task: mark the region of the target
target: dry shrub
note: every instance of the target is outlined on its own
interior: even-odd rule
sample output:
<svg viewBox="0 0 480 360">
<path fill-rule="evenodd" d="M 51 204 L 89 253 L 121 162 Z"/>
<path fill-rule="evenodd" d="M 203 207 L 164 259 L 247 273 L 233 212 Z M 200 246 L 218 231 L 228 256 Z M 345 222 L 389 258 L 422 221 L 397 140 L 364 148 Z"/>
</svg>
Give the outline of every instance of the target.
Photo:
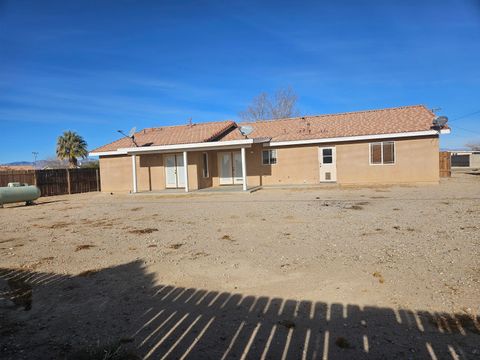
<svg viewBox="0 0 480 360">
<path fill-rule="evenodd" d="M 232 239 L 231 236 L 230 236 L 226 234 L 227 235 L 223 235 L 221 239 L 223 240 L 230 241 L 236 241 Z"/>
<path fill-rule="evenodd" d="M 192 253 L 191 260 L 195 260 L 201 257 L 205 257 L 209 255 L 208 253 L 201 251 L 203 252 L 197 252 L 193 254 Z"/>
<path fill-rule="evenodd" d="M 82 272 L 77 275 L 80 277 L 90 277 L 94 275 L 99 272 L 99 270 L 93 269 L 91 270 L 87 270 Z"/>
<path fill-rule="evenodd" d="M 144 209 L 141 207 L 136 207 L 129 210 L 133 211 L 138 211 Z"/>
<path fill-rule="evenodd" d="M 0 240 L 0 243 L 3 243 L 12 242 L 18 239 L 12 238 L 4 240 Z"/>
<path fill-rule="evenodd" d="M 372 274 L 373 276 L 374 277 L 378 279 L 379 283 L 383 284 L 385 281 L 381 273 L 376 271 Z"/>
<path fill-rule="evenodd" d="M 354 204 L 356 205 L 351 205 L 353 206 L 349 207 L 349 209 L 358 210 L 362 210 L 363 208 L 363 206 L 358 205 Z"/>
<path fill-rule="evenodd" d="M 129 231 L 129 233 L 140 235 L 141 234 L 149 234 L 158 231 L 158 229 L 156 228 L 147 228 L 143 229 L 138 229 Z"/>
<path fill-rule="evenodd" d="M 44 228 L 54 229 L 58 229 L 65 228 L 69 226 L 74 225 L 74 223 L 70 222 L 59 222 L 52 224 L 48 226 L 40 226 Z"/>
<path fill-rule="evenodd" d="M 75 250 L 75 252 L 77 252 L 83 250 L 87 250 L 91 248 L 95 247 L 95 245 L 87 244 L 81 244 L 83 245 L 78 245 Z"/>
<path fill-rule="evenodd" d="M 169 246 L 170 249 L 174 249 L 176 250 L 183 246 L 185 244 L 183 243 L 176 243 Z"/>
</svg>

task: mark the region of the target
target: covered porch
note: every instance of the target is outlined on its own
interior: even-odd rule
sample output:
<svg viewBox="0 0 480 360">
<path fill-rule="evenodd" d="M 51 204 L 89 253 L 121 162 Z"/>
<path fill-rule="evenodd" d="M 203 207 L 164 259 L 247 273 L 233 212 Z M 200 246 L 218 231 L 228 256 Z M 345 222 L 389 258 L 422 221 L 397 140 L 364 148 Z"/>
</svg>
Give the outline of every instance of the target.
<svg viewBox="0 0 480 360">
<path fill-rule="evenodd" d="M 131 177 L 132 181 L 131 192 L 135 194 L 150 192 L 160 194 L 188 193 L 194 191 L 200 193 L 223 192 L 249 192 L 258 186 L 249 186 L 247 170 L 247 149 L 251 149 L 254 139 L 239 140 L 193 144 L 141 147 L 122 149 L 131 159 Z"/>
</svg>

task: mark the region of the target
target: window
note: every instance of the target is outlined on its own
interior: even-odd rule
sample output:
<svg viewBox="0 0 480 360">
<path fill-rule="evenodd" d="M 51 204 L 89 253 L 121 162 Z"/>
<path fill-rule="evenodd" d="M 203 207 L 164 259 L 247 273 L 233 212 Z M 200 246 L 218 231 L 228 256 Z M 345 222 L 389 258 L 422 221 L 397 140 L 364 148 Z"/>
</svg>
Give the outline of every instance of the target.
<svg viewBox="0 0 480 360">
<path fill-rule="evenodd" d="M 382 142 L 370 143 L 370 164 L 395 164 L 395 143 L 392 141 Z"/>
<path fill-rule="evenodd" d="M 272 165 L 277 163 L 277 151 L 275 150 L 263 150 L 262 153 L 262 164 L 265 165 Z"/>
<path fill-rule="evenodd" d="M 326 149 L 322 149 L 322 163 L 325 164 L 332 164 L 333 162 L 333 152 L 331 148 L 324 148 Z"/>
<path fill-rule="evenodd" d="M 209 176 L 208 157 L 208 153 L 204 152 L 202 154 L 202 163 L 203 167 L 202 168 L 202 172 L 203 178 L 208 178 Z"/>
</svg>

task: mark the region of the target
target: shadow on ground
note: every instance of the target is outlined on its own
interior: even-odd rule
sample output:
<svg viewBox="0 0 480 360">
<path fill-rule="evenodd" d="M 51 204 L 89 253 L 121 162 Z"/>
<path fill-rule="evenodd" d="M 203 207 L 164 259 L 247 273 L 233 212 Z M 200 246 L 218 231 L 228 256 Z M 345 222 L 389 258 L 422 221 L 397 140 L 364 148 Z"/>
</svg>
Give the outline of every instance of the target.
<svg viewBox="0 0 480 360">
<path fill-rule="evenodd" d="M 155 284 L 154 275 L 146 272 L 142 262 L 138 261 L 110 268 L 69 276 L 12 269 L 0 269 L 0 351 L 3 359 L 78 358 L 95 358 L 94 351 L 100 351 L 99 359 L 117 358 L 186 359 L 375 359 L 393 358 L 464 359 L 480 356 L 480 332 L 479 319 L 465 314 L 453 314 L 348 305 L 269 298 Z"/>
</svg>

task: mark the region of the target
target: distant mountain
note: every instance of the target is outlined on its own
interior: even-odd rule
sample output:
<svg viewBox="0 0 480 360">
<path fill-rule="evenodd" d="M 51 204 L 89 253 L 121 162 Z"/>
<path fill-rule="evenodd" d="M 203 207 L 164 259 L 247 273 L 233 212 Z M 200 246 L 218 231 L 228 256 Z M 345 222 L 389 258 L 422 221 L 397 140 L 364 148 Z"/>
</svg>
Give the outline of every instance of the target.
<svg viewBox="0 0 480 360">
<path fill-rule="evenodd" d="M 38 169 L 51 168 L 49 169 L 64 168 L 68 167 L 68 160 L 59 160 L 55 158 L 50 158 L 45 160 L 41 159 L 37 160 L 35 168 Z M 27 167 L 34 167 L 34 163 L 27 161 L 17 161 L 8 163 L 0 164 L 0 166 L 5 168 L 10 167 L 18 167 L 22 166 Z M 99 166 L 94 164 L 98 164 L 98 160 L 91 159 L 90 157 L 86 159 L 79 159 L 79 164 L 85 167 L 89 167 L 90 164 L 93 167 L 97 167 Z"/>
<path fill-rule="evenodd" d="M 13 162 L 2 164 L 0 164 L 0 165 L 5 166 L 32 166 L 33 164 L 33 162 L 23 161 L 16 161 L 18 162 Z"/>
</svg>

